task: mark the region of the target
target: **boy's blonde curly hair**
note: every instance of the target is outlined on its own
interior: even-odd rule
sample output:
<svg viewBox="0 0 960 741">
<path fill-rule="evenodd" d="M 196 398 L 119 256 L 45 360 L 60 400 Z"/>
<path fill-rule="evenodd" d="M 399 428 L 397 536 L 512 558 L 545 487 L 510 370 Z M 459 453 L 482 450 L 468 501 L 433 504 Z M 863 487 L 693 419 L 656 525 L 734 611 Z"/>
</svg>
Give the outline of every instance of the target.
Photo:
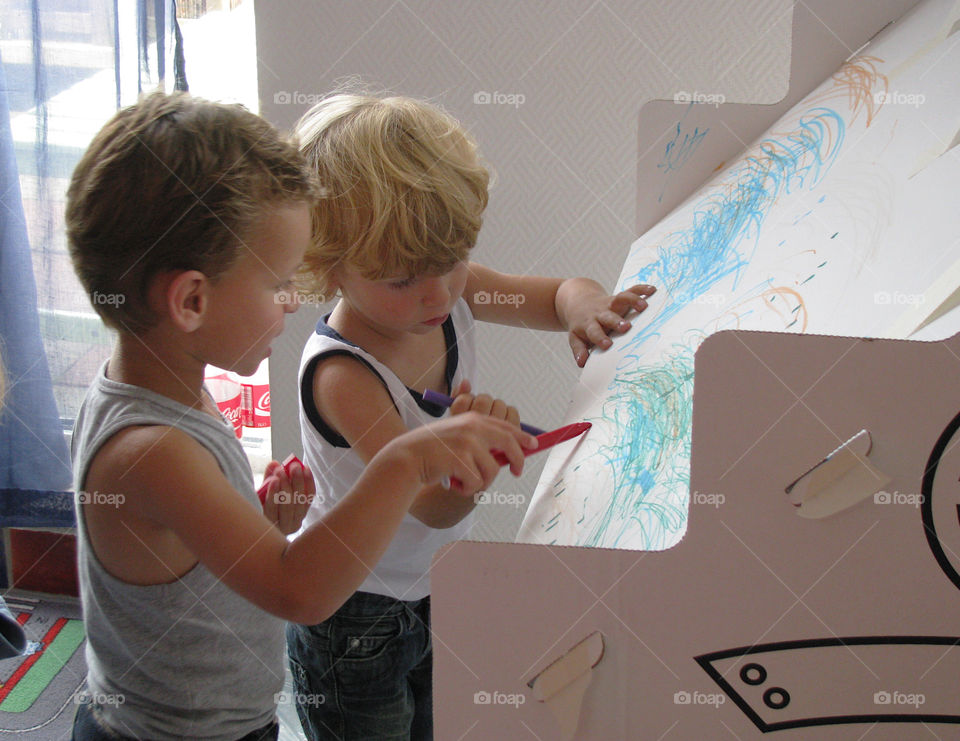
<svg viewBox="0 0 960 741">
<path fill-rule="evenodd" d="M 322 193 L 313 210 L 313 237 L 300 278 L 300 289 L 331 298 L 334 268 L 345 264 L 371 280 L 446 272 L 466 257 L 476 241 L 488 199 L 489 172 L 480 160 L 474 140 L 455 119 L 436 106 L 410 98 L 337 93 L 314 105 L 295 126 L 300 148 L 319 178 Z"/>
</svg>

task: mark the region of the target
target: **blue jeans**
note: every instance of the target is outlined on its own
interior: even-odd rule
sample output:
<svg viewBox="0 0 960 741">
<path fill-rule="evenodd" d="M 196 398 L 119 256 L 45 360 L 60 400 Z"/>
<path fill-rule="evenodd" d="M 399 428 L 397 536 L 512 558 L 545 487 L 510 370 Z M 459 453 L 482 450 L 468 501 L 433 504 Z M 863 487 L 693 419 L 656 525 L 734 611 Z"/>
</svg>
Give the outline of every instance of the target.
<svg viewBox="0 0 960 741">
<path fill-rule="evenodd" d="M 130 737 L 121 735 L 109 729 L 99 721 L 96 709 L 88 702 L 84 702 L 78 705 L 73 726 L 72 741 L 137 741 Z M 279 734 L 279 726 L 276 720 L 267 726 L 244 736 L 237 741 L 277 741 Z"/>
<path fill-rule="evenodd" d="M 339 741 L 430 741 L 433 737 L 432 710 L 432 652 L 430 631 L 429 598 L 408 602 L 370 593 L 356 592 L 328 621 L 312 626 L 289 624 L 287 630 L 287 642 L 298 713 L 306 735 L 312 741 L 335 739 Z"/>
</svg>

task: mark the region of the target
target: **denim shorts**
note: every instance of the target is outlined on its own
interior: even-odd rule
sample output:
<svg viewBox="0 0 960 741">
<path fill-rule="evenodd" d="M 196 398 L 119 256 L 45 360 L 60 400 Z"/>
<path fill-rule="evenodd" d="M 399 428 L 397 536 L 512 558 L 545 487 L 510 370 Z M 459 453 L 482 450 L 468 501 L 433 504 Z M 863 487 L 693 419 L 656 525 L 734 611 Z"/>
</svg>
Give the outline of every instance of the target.
<svg viewBox="0 0 960 741">
<path fill-rule="evenodd" d="M 432 709 L 432 656 L 428 597 L 415 601 L 402 601 L 376 594 L 357 592 L 328 621 L 312 626 L 289 624 L 287 630 L 287 643 L 298 715 L 309 740 L 336 739 L 340 741 L 429 741 L 433 738 Z"/>
<path fill-rule="evenodd" d="M 104 725 L 98 718 L 98 712 L 95 706 L 87 702 L 78 705 L 73 726 L 72 741 L 138 741 L 131 737 L 125 736 L 113 731 Z M 236 741 L 277 741 L 279 734 L 279 723 L 275 720 L 270 724 L 239 739 Z"/>
</svg>

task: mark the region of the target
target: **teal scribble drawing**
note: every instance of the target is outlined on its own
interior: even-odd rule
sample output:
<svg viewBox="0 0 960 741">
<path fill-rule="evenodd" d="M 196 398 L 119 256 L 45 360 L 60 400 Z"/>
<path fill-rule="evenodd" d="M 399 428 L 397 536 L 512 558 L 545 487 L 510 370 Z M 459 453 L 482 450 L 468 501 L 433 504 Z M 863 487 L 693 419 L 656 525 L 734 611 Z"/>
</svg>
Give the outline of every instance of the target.
<svg viewBox="0 0 960 741">
<path fill-rule="evenodd" d="M 816 188 L 836 160 L 843 144 L 846 125 L 840 113 L 820 105 L 802 114 L 794 130 L 781 136 L 762 140 L 692 207 L 692 224 L 666 236 L 656 251 L 656 260 L 622 279 L 620 290 L 636 283 L 653 283 L 666 298 L 659 312 L 620 346 L 615 377 L 608 388 L 600 419 L 618 436 L 612 443 L 601 448 L 597 454 L 609 467 L 615 483 L 613 494 L 579 532 L 577 545 L 616 547 L 621 544 L 646 549 L 664 548 L 685 530 L 688 506 L 694 352 L 706 333 L 692 329 L 697 341 L 675 345 L 654 365 L 644 360 L 644 345 L 661 336 L 665 327 L 684 307 L 722 282 L 725 295 L 735 291 L 745 268 L 755 255 L 763 226 L 772 206 L 785 194 Z"/>
<path fill-rule="evenodd" d="M 682 532 L 686 522 L 693 384 L 693 355 L 687 347 L 653 367 L 639 367 L 620 376 L 613 393 L 604 403 L 601 416 L 619 433 L 614 444 L 600 447 L 598 454 L 612 469 L 614 485 L 608 506 L 600 518 L 592 522 L 585 535 L 583 545 L 604 545 L 616 547 L 624 535 L 640 531 L 648 548 L 665 547 L 668 535 Z"/>
</svg>

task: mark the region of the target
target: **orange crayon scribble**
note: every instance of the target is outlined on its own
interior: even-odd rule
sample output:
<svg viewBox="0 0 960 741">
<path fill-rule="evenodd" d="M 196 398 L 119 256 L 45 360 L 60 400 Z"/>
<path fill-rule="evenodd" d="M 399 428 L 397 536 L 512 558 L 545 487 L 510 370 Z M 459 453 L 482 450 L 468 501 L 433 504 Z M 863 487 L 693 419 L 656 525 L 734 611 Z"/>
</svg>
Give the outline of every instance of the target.
<svg viewBox="0 0 960 741">
<path fill-rule="evenodd" d="M 832 77 L 834 87 L 808 100 L 812 104 L 823 103 L 841 98 L 845 99 L 853 115 L 851 121 L 855 120 L 862 111 L 866 112 L 866 127 L 870 126 L 878 110 L 882 107 L 884 96 L 888 88 L 888 77 L 879 71 L 879 65 L 883 64 L 885 60 L 870 56 L 860 56 L 847 61 Z"/>
</svg>

